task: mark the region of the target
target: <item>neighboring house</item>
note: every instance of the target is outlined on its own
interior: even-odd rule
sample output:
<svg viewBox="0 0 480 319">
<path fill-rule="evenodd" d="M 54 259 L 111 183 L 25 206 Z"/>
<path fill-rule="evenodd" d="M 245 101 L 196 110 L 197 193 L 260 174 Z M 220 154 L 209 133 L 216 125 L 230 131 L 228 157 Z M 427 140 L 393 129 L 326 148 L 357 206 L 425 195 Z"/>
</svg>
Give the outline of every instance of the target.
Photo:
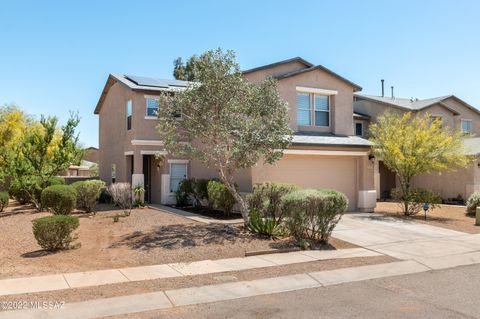
<svg viewBox="0 0 480 319">
<path fill-rule="evenodd" d="M 369 155 L 371 143 L 355 134 L 354 120 L 369 120 L 365 115 L 353 113 L 353 94 L 362 88 L 322 66 L 315 66 L 300 58 L 294 58 L 242 72 L 247 80 L 257 83 L 268 77 L 277 78 L 279 94 L 289 103 L 290 126 L 295 132 L 292 145 L 285 151 L 282 159 L 272 165 L 257 164 L 254 168 L 239 171 L 235 179 L 241 192 L 250 192 L 254 183 L 267 181 L 288 182 L 311 188 L 332 188 L 345 193 L 349 199 L 349 210 L 371 211 L 375 207 L 376 197 L 374 181 L 374 161 Z M 191 177 L 202 178 L 216 177 L 216 172 L 205 167 L 199 162 L 168 156 L 155 128 L 156 122 L 157 97 L 161 93 L 185 88 L 187 82 L 122 75 L 110 75 L 95 110 L 99 117 L 99 138 L 100 178 L 108 182 L 123 181 L 144 185 L 146 190 L 145 201 L 167 204 L 174 203 L 173 193 L 182 179 Z"/>
<path fill-rule="evenodd" d="M 70 165 L 68 169 L 64 172 L 60 173 L 59 176 L 70 177 L 91 177 L 95 176 L 98 172 L 98 164 L 96 163 L 84 160 L 81 160 L 80 165 Z"/>
<path fill-rule="evenodd" d="M 89 147 L 84 150 L 85 152 L 83 158 L 84 160 L 98 164 L 99 162 L 99 149 L 95 147 Z"/>
<path fill-rule="evenodd" d="M 450 95 L 422 100 L 402 98 L 392 96 L 378 96 L 359 94 L 354 95 L 354 111 L 371 119 L 356 120 L 362 128 L 363 136 L 368 137 L 368 126 L 376 121 L 378 116 L 388 111 L 402 114 L 408 112 L 422 115 L 427 114 L 435 118 L 441 118 L 443 126 L 462 131 L 466 134 L 473 136 L 480 136 L 480 111 L 454 95 Z M 480 170 L 477 157 L 473 165 L 466 168 L 450 172 L 423 174 L 414 178 L 412 183 L 412 187 L 426 188 L 438 193 L 443 199 L 455 198 L 459 195 L 466 200 L 474 191 L 480 190 Z M 386 198 L 392 188 L 399 186 L 395 174 L 388 169 L 380 159 L 376 168 L 375 182 L 378 198 Z M 480 140 L 476 138 L 467 138 L 468 155 L 477 156 L 480 152 Z"/>
</svg>

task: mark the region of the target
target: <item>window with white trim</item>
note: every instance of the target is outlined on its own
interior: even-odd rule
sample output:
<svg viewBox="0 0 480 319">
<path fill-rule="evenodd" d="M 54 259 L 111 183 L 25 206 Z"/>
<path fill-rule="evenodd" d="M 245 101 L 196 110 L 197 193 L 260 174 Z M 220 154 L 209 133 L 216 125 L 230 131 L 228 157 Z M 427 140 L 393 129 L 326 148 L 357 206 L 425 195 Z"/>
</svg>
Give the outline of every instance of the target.
<svg viewBox="0 0 480 319">
<path fill-rule="evenodd" d="M 130 130 L 132 127 L 132 100 L 128 100 L 127 103 L 126 108 L 126 112 L 127 130 Z"/>
<path fill-rule="evenodd" d="M 461 129 L 463 133 L 467 134 L 471 134 L 472 132 L 472 120 L 464 119 L 462 119 L 461 122 Z"/>
<path fill-rule="evenodd" d="M 330 113 L 329 96 L 314 94 L 314 125 L 317 126 L 322 126 L 327 127 L 331 124 L 329 124 L 330 120 Z"/>
<path fill-rule="evenodd" d="M 155 98 L 146 98 L 146 116 L 156 117 L 158 114 L 158 110 L 159 100 Z"/>
<path fill-rule="evenodd" d="M 302 126 L 310 126 L 311 124 L 311 111 L 310 94 L 306 93 L 297 93 L 297 125 Z"/>
<path fill-rule="evenodd" d="M 170 191 L 171 193 L 175 192 L 178 188 L 180 183 L 187 178 L 187 164 L 185 163 L 171 163 L 170 166 Z"/>
</svg>

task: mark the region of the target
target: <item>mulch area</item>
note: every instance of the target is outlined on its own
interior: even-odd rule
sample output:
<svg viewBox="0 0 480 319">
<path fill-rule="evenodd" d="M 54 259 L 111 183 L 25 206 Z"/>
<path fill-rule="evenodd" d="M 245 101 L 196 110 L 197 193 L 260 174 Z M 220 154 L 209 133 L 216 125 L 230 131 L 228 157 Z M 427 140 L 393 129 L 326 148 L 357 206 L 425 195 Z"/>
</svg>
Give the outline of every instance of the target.
<svg viewBox="0 0 480 319">
<path fill-rule="evenodd" d="M 114 209 L 110 206 L 102 204 L 98 208 L 98 213 L 94 216 L 78 213 L 80 220 L 80 226 L 77 230 L 79 248 L 53 253 L 43 251 L 37 244 L 32 233 L 32 220 L 50 214 L 46 212 L 39 213 L 32 209 L 20 210 L 18 206 L 13 215 L 7 210 L 6 215 L 0 215 L 0 232 L 4 241 L 0 253 L 0 279 L 8 278 L 103 269 L 148 265 L 245 256 L 246 252 L 274 249 L 290 249 L 296 246 L 295 240 L 288 238 L 280 240 L 273 240 L 248 233 L 239 228 L 220 224 L 203 224 L 166 212 L 150 209 L 133 209 L 129 217 L 122 217 L 119 222 L 114 222 L 112 216 L 122 215 L 123 211 Z M 332 237 L 330 244 L 322 249 L 339 249 L 357 247 Z"/>
<path fill-rule="evenodd" d="M 425 220 L 423 211 L 410 217 L 404 216 L 398 203 L 394 202 L 377 202 L 377 205 L 375 209 L 375 213 L 380 213 L 385 215 L 392 216 L 409 220 L 413 220 L 422 223 L 430 224 L 431 225 L 468 233 L 480 233 L 480 226 L 475 226 L 475 215 L 466 214 L 465 206 L 445 205 L 439 205 L 439 207 L 427 212 L 427 220 Z"/>
</svg>

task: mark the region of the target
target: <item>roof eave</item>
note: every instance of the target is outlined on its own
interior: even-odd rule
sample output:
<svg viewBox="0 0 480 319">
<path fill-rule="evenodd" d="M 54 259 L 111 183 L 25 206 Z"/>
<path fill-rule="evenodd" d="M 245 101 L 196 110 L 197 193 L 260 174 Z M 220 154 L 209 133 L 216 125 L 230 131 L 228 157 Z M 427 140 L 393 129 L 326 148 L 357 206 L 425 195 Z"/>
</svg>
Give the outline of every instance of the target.
<svg viewBox="0 0 480 319">
<path fill-rule="evenodd" d="M 269 64 L 261 66 L 246 70 L 242 71 L 242 74 L 252 73 L 253 72 L 270 68 L 280 65 L 289 63 L 297 61 L 302 63 L 309 68 L 313 66 L 313 64 L 307 61 L 300 57 L 296 57 L 288 59 Z"/>
<path fill-rule="evenodd" d="M 315 70 L 322 70 L 328 73 L 342 81 L 348 84 L 354 88 L 354 92 L 358 92 L 362 90 L 362 87 L 352 82 L 336 73 L 325 67 L 321 65 L 316 66 L 305 69 L 300 70 L 291 72 L 277 77 L 276 78 L 278 81 L 291 77 Z"/>
</svg>

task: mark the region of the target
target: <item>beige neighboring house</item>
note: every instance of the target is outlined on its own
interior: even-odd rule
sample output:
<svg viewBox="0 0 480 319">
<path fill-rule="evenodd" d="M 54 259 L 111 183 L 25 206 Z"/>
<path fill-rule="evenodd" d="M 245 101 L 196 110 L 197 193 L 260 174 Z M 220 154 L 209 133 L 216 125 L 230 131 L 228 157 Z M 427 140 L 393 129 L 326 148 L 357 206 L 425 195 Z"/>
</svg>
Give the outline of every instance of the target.
<svg viewBox="0 0 480 319">
<path fill-rule="evenodd" d="M 290 124 L 295 133 L 292 145 L 285 151 L 282 159 L 272 165 L 258 163 L 255 167 L 237 172 L 236 181 L 241 192 L 250 192 L 254 183 L 270 181 L 295 183 L 304 188 L 329 188 L 338 190 L 349 196 L 349 210 L 371 211 L 376 205 L 376 196 L 374 181 L 374 159 L 369 155 L 371 143 L 365 139 L 355 135 L 354 119 L 367 117 L 353 113 L 353 94 L 361 90 L 359 86 L 320 65 L 316 66 L 300 58 L 293 58 L 242 72 L 247 80 L 257 83 L 269 77 L 277 79 L 279 92 L 289 105 Z M 118 181 L 144 185 L 146 191 L 145 198 L 147 202 L 174 204 L 174 193 L 183 178 L 212 178 L 217 176 L 215 171 L 207 168 L 197 161 L 172 157 L 166 152 L 155 128 L 157 122 L 156 116 L 158 94 L 184 89 L 188 83 L 181 81 L 112 74 L 108 78 L 95 110 L 99 117 L 99 142 L 100 178 L 108 183 Z"/>
<path fill-rule="evenodd" d="M 466 141 L 467 154 L 476 158 L 473 164 L 464 169 L 448 172 L 424 174 L 413 178 L 412 187 L 429 189 L 437 193 L 444 199 L 455 198 L 459 195 L 465 200 L 475 191 L 480 191 L 480 168 L 479 164 L 480 146 L 480 138 L 474 136 L 480 136 L 480 111 L 464 101 L 453 95 L 444 96 L 426 99 L 400 98 L 391 96 L 378 96 L 359 94 L 354 95 L 354 111 L 365 116 L 365 119 L 355 118 L 356 133 L 360 136 L 368 138 L 368 126 L 377 120 L 378 116 L 387 111 L 401 113 L 412 112 L 416 114 L 428 114 L 433 117 L 440 117 L 443 125 L 456 130 L 461 130 L 470 136 Z M 380 161 L 376 161 L 375 187 L 379 198 L 387 198 L 390 190 L 398 185 L 395 175 Z"/>
</svg>

